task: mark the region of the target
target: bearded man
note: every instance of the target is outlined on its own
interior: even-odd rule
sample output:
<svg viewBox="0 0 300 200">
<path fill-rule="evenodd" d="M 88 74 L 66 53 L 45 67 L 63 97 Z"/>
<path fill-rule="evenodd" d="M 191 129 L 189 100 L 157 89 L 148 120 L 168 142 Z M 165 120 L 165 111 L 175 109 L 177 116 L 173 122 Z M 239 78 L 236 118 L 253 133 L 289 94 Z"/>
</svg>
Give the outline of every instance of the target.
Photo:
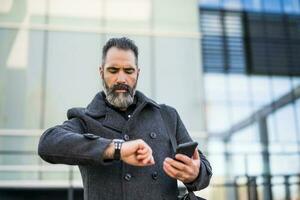
<svg viewBox="0 0 300 200">
<path fill-rule="evenodd" d="M 168 131 L 175 137 L 178 144 L 192 141 L 176 110 L 169 106 L 159 104 L 147 97 L 141 92 L 136 90 L 140 69 L 138 65 L 138 48 L 131 39 L 124 38 L 113 38 L 107 41 L 102 52 L 102 63 L 99 69 L 104 91 L 98 93 L 86 108 L 71 108 L 67 114 L 68 120 L 61 125 L 50 128 L 44 132 L 40 139 L 38 150 L 39 154 L 46 162 L 73 165 L 78 165 L 82 176 L 84 191 L 84 200 L 119 200 L 123 199 L 132 200 L 177 200 L 178 193 L 177 180 L 182 181 L 190 192 L 205 188 L 209 183 L 212 174 L 210 164 L 201 152 L 196 150 L 191 158 L 182 154 L 174 154 Z M 164 119 L 163 115 L 168 116 L 168 120 Z"/>
</svg>

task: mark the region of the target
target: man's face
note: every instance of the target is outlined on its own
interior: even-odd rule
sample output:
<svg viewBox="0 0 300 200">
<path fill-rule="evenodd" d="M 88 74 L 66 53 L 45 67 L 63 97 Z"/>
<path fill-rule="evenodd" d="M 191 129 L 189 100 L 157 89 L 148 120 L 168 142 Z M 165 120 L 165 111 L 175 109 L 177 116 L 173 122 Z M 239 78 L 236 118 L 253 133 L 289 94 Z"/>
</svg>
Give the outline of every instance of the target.
<svg viewBox="0 0 300 200">
<path fill-rule="evenodd" d="M 105 61 L 103 65 L 100 69 L 100 74 L 102 79 L 104 90 L 106 94 L 106 98 L 110 104 L 114 105 L 122 110 L 126 110 L 127 107 L 132 104 L 134 97 L 139 73 L 139 69 L 136 65 L 134 53 L 130 50 L 125 50 L 119 49 L 115 47 L 111 47 L 107 52 Z"/>
</svg>

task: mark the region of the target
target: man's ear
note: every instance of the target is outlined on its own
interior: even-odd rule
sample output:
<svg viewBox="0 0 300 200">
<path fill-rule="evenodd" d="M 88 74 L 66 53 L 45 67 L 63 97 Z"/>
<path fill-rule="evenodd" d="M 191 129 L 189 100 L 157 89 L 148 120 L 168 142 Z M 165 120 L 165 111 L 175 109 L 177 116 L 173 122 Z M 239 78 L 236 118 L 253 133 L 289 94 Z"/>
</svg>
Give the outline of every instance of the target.
<svg viewBox="0 0 300 200">
<path fill-rule="evenodd" d="M 103 66 L 100 66 L 99 69 L 99 73 L 101 78 L 103 78 L 104 71 L 103 70 Z"/>
<path fill-rule="evenodd" d="M 139 76 L 140 70 L 140 68 L 138 68 L 137 71 L 137 76 Z"/>
</svg>

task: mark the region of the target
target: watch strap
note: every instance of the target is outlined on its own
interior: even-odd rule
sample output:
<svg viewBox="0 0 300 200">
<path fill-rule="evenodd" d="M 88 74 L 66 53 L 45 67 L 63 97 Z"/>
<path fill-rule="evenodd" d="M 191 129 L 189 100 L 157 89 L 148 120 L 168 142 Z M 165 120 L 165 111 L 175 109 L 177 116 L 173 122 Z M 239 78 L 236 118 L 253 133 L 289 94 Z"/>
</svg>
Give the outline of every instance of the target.
<svg viewBox="0 0 300 200">
<path fill-rule="evenodd" d="M 121 158 L 121 149 L 122 145 L 124 142 L 124 140 L 118 139 L 114 139 L 113 141 L 115 149 L 113 159 L 116 160 L 120 160 Z"/>
</svg>

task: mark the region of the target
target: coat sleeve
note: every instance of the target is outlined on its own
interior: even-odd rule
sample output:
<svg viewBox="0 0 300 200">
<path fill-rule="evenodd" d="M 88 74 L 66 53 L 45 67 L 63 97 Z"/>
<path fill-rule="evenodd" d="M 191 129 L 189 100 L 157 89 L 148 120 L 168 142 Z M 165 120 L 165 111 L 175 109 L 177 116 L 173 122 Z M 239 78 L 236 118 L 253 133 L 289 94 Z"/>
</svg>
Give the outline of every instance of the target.
<svg viewBox="0 0 300 200">
<path fill-rule="evenodd" d="M 200 150 L 198 150 L 200 157 L 200 168 L 198 177 L 192 182 L 190 183 L 185 183 L 185 185 L 189 191 L 195 191 L 200 190 L 205 188 L 209 185 L 212 174 L 212 170 L 211 166 L 209 162 Z M 176 118 L 176 136 L 177 144 L 179 144 L 187 142 L 192 141 L 192 140 L 181 119 L 179 115 L 176 110 L 171 108 Z"/>
<path fill-rule="evenodd" d="M 102 138 L 99 136 L 90 133 L 86 133 L 84 125 L 79 118 L 72 118 L 59 125 L 51 128 L 45 131 L 42 135 L 39 142 L 38 149 L 38 153 L 41 158 L 49 163 L 58 164 L 81 165 L 90 165 L 109 164 L 103 158 L 103 154 L 105 150 L 111 142 L 111 139 Z"/>
</svg>

